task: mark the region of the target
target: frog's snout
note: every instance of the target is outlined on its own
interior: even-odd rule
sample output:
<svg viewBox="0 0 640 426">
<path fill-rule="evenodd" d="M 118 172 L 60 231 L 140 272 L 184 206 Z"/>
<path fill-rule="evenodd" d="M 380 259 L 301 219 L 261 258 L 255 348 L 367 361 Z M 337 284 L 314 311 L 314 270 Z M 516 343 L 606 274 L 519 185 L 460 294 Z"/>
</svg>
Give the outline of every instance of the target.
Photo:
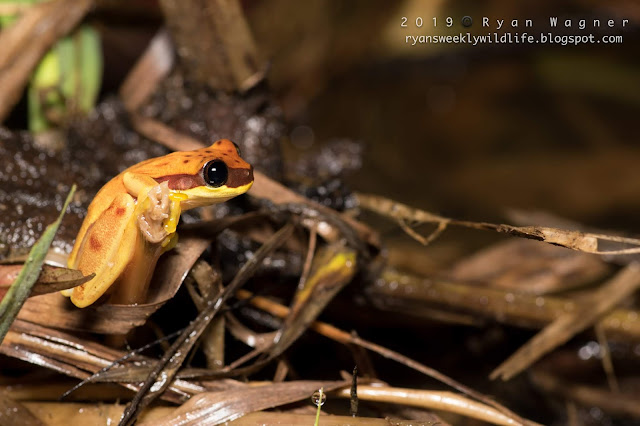
<svg viewBox="0 0 640 426">
<path fill-rule="evenodd" d="M 226 185 L 231 188 L 235 188 L 248 185 L 254 181 L 253 172 L 253 167 L 249 165 L 249 168 L 229 168 L 229 176 Z"/>
<path fill-rule="evenodd" d="M 251 165 L 249 169 L 245 169 L 245 179 L 247 179 L 247 181 L 252 181 L 253 179 L 253 168 Z"/>
</svg>

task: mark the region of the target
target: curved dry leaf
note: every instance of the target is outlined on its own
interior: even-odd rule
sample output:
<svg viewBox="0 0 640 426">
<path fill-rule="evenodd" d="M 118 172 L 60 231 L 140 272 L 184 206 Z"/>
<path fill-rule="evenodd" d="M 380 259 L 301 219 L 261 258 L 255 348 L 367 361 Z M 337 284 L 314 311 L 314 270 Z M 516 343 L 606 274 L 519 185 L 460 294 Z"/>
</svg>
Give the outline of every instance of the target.
<svg viewBox="0 0 640 426">
<path fill-rule="evenodd" d="M 285 326 L 276 344 L 277 348 L 272 348 L 269 355 L 276 356 L 281 353 L 291 344 L 311 325 L 337 293 L 350 282 L 358 270 L 357 259 L 357 253 L 349 248 L 335 244 L 319 250 L 313 262 L 311 275 L 305 283 L 303 288 L 297 291 L 289 314 L 285 320 Z"/>
<path fill-rule="evenodd" d="M 191 267 L 209 245 L 209 240 L 202 239 L 195 237 L 187 237 L 182 240 L 175 249 L 162 257 L 154 276 L 154 283 L 150 290 L 147 303 L 135 305 L 118 305 L 112 304 L 92 305 L 86 308 L 80 309 L 76 307 L 65 297 L 57 293 L 42 295 L 30 298 L 23 306 L 17 318 L 40 324 L 63 329 L 85 331 L 107 334 L 126 334 L 133 328 L 144 324 L 149 316 L 175 295 Z M 42 312 L 47 312 L 47 317 L 42 316 Z"/>
<path fill-rule="evenodd" d="M 116 425 L 122 415 L 123 406 L 118 404 L 72 403 L 64 402 L 64 403 L 32 401 L 23 403 L 34 415 L 49 425 Z M 316 414 L 303 414 L 279 412 L 266 412 L 262 411 L 251 413 L 229 424 L 235 426 L 276 425 L 313 425 Z M 365 417 L 331 416 L 321 416 L 321 425 L 326 426 L 341 426 L 348 424 L 355 426 L 406 426 L 410 424 L 414 426 L 449 426 L 449 424 L 441 421 L 418 422 L 414 421 L 408 422 L 399 420 L 379 419 Z M 154 406 L 144 411 L 140 417 L 141 421 L 153 424 L 156 419 L 163 418 L 169 415 L 175 408 L 166 406 Z M 15 424 L 23 426 L 24 422 Z"/>
<path fill-rule="evenodd" d="M 133 328 L 144 324 L 149 316 L 155 312 L 163 303 L 134 306 L 106 304 L 79 309 L 72 304 L 69 299 L 58 293 L 53 293 L 30 298 L 23 306 L 18 316 L 19 319 L 43 325 L 47 325 L 61 329 L 83 331 L 106 334 L 125 334 Z M 42 312 L 47 312 L 46 316 L 42 316 Z"/>
<path fill-rule="evenodd" d="M 541 244 L 535 241 L 519 239 L 511 239 L 490 246 L 460 260 L 442 274 L 444 278 L 524 293 L 540 295 L 563 291 L 594 282 L 611 272 L 609 266 L 602 258 L 577 251 L 567 250 L 556 246 Z"/>
<path fill-rule="evenodd" d="M 56 371 L 74 378 L 85 379 L 123 357 L 124 352 L 53 329 L 17 319 L 13 324 L 4 341 L 0 346 L 0 353 L 9 356 Z M 92 381 L 116 381 L 121 385 L 136 392 L 139 387 L 139 382 L 147 376 L 140 377 L 141 374 L 148 374 L 149 370 L 144 371 L 144 365 L 154 365 L 151 359 L 138 354 L 133 360 L 125 363 L 125 367 L 115 369 L 124 374 L 100 375 Z M 167 391 L 161 396 L 165 400 L 178 403 L 184 401 L 188 396 L 201 392 L 207 389 L 199 385 L 178 379 L 171 383 Z M 137 363 L 142 367 L 136 368 L 128 368 Z"/>
<path fill-rule="evenodd" d="M 349 283 L 357 271 L 356 252 L 339 244 L 335 244 L 323 248 L 315 258 L 313 262 L 312 273 L 302 289 L 297 291 L 292 308 L 288 313 L 282 329 L 278 331 L 275 337 L 269 346 L 257 349 L 240 358 L 220 372 L 224 375 L 230 374 L 237 375 L 250 374 L 270 362 L 281 354 L 303 334 L 332 299 L 345 285 Z M 237 368 L 242 364 L 261 353 L 265 355 L 248 366 Z"/>
<path fill-rule="evenodd" d="M 39 424 L 48 426 L 61 425 L 116 425 L 122 414 L 123 406 L 119 404 L 95 403 L 30 401 L 23 403 L 35 416 L 45 422 Z M 160 406 L 151 408 L 141 415 L 142 420 L 151 420 L 167 415 L 174 407 L 166 407 Z"/>
<path fill-rule="evenodd" d="M 31 291 L 30 297 L 42 294 L 51 293 L 71 288 L 84 283 L 91 279 L 93 275 L 84 276 L 80 271 L 66 268 L 44 265 L 39 277 Z M 0 301 L 3 297 L 9 287 L 17 277 L 23 265 L 0 265 Z"/>
<path fill-rule="evenodd" d="M 196 395 L 168 416 L 149 422 L 140 423 L 140 426 L 207 425 L 213 425 L 236 419 L 248 413 L 279 406 L 308 398 L 318 389 L 323 388 L 327 391 L 334 390 L 345 386 L 349 386 L 349 382 L 343 381 L 293 381 L 291 382 L 280 383 L 221 392 L 206 392 Z"/>
</svg>

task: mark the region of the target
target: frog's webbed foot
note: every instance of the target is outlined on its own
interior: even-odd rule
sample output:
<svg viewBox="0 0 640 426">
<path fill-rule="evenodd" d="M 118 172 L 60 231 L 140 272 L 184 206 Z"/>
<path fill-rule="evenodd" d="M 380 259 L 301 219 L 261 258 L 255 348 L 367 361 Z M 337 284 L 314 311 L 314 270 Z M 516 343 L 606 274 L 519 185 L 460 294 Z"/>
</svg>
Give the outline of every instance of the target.
<svg viewBox="0 0 640 426">
<path fill-rule="evenodd" d="M 179 194 L 173 193 L 169 190 L 167 182 L 165 181 L 150 188 L 144 198 L 138 200 L 137 213 L 137 222 L 140 230 L 145 239 L 149 242 L 155 244 L 161 243 L 162 246 L 168 246 L 171 240 L 175 238 L 174 236 L 181 212 L 180 202 L 183 197 Z"/>
<path fill-rule="evenodd" d="M 145 197 L 139 198 L 136 210 L 137 223 L 142 234 L 148 242 L 156 244 L 161 242 L 169 235 L 165 229 L 163 223 L 170 216 L 170 209 L 169 192 L 167 181 L 150 188 Z"/>
</svg>

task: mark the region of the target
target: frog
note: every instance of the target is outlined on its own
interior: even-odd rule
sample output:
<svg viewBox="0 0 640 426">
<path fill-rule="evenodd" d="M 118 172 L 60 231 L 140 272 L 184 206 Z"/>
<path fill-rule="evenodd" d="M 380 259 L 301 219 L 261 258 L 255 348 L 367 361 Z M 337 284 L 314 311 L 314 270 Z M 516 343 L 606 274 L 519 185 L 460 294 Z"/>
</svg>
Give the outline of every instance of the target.
<svg viewBox="0 0 640 426">
<path fill-rule="evenodd" d="M 136 304 L 144 301 L 157 261 L 162 254 L 176 246 L 178 236 L 176 229 L 182 212 L 194 208 L 223 202 L 247 192 L 254 182 L 252 166 L 243 160 L 238 145 L 227 139 L 220 139 L 210 146 L 190 151 L 177 151 L 161 157 L 152 158 L 131 166 L 112 179 L 101 188 L 90 203 L 67 262 L 69 268 L 80 270 L 84 275 L 95 274 L 93 278 L 81 285 L 62 292 L 80 309 L 91 305 L 104 296 L 109 295 L 108 303 L 121 304 Z"/>
</svg>

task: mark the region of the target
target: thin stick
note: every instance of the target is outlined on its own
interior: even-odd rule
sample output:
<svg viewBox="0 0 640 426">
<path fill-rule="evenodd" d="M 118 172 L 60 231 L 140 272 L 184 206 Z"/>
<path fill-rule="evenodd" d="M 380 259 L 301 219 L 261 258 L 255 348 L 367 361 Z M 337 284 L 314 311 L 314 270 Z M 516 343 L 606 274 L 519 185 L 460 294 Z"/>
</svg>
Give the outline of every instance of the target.
<svg viewBox="0 0 640 426">
<path fill-rule="evenodd" d="M 317 243 L 317 227 L 313 226 L 310 229 L 310 233 L 307 251 L 305 261 L 298 285 L 298 289 L 302 289 L 308 278 L 310 272 L 313 259 Z"/>
<path fill-rule="evenodd" d="M 208 304 L 185 329 L 178 339 L 172 344 L 170 348 L 157 363 L 140 389 L 126 409 L 120 421 L 120 425 L 132 425 L 140 411 L 144 408 L 163 392 L 172 382 L 177 372 L 181 358 L 175 355 L 180 351 L 184 354 L 190 351 L 208 324 L 221 309 L 227 299 L 239 289 L 254 273 L 268 254 L 281 245 L 289 238 L 294 229 L 294 225 L 289 223 L 276 232 L 271 238 L 257 250 L 254 256 L 245 263 L 229 285 L 221 292 L 213 297 Z"/>
<path fill-rule="evenodd" d="M 633 262 L 620 271 L 611 279 L 590 295 L 589 299 L 581 304 L 573 311 L 561 315 L 521 347 L 489 375 L 492 380 L 499 377 L 503 380 L 508 380 L 522 371 L 550 351 L 567 341 L 576 334 L 595 324 L 603 316 L 614 308 L 621 301 L 627 299 L 636 290 L 640 287 L 640 264 Z"/>
<path fill-rule="evenodd" d="M 530 424 L 507 408 L 476 391 L 435 370 L 405 356 L 396 352 L 360 338 L 326 323 L 319 321 L 315 321 L 310 326 L 310 328 L 322 335 L 343 344 L 353 344 L 363 347 L 415 370 L 435 379 L 457 390 L 494 408 L 517 422 L 521 424 Z M 242 289 L 235 294 L 240 299 L 250 299 L 251 304 L 276 316 L 283 318 L 287 316 L 290 309 L 286 307 L 261 296 L 255 296 L 247 290 Z"/>
<path fill-rule="evenodd" d="M 453 393 L 444 391 L 433 391 L 399 388 L 363 385 L 359 386 L 359 396 L 360 400 L 374 401 L 415 406 L 431 409 L 442 410 L 481 420 L 498 425 L 518 425 L 523 423 L 513 418 L 509 417 L 493 408 Z M 335 393 L 341 397 L 346 398 L 350 397 L 350 390 L 345 387 Z M 537 423 L 526 421 L 532 426 Z"/>
<path fill-rule="evenodd" d="M 420 223 L 435 223 L 439 225 L 437 236 L 441 233 L 448 224 L 475 229 L 490 230 L 511 235 L 540 241 L 578 251 L 601 255 L 624 255 L 640 253 L 640 239 L 595 233 L 565 230 L 556 228 L 537 226 L 527 226 L 519 227 L 506 224 L 496 224 L 484 222 L 477 222 L 460 220 L 443 217 L 423 210 L 417 209 L 381 196 L 357 193 L 356 196 L 361 207 L 393 219 L 408 233 L 415 238 L 415 231 L 409 232 L 407 226 L 403 222 L 410 221 Z M 605 241 L 625 245 L 632 245 L 637 247 L 612 250 L 598 250 L 599 241 Z M 423 241 L 423 237 L 418 237 L 418 241 Z"/>
<path fill-rule="evenodd" d="M 607 379 L 608 385 L 613 393 L 620 393 L 620 388 L 615 374 L 609 345 L 605 330 L 599 322 L 594 327 L 602 355 L 602 363 Z"/>
</svg>

